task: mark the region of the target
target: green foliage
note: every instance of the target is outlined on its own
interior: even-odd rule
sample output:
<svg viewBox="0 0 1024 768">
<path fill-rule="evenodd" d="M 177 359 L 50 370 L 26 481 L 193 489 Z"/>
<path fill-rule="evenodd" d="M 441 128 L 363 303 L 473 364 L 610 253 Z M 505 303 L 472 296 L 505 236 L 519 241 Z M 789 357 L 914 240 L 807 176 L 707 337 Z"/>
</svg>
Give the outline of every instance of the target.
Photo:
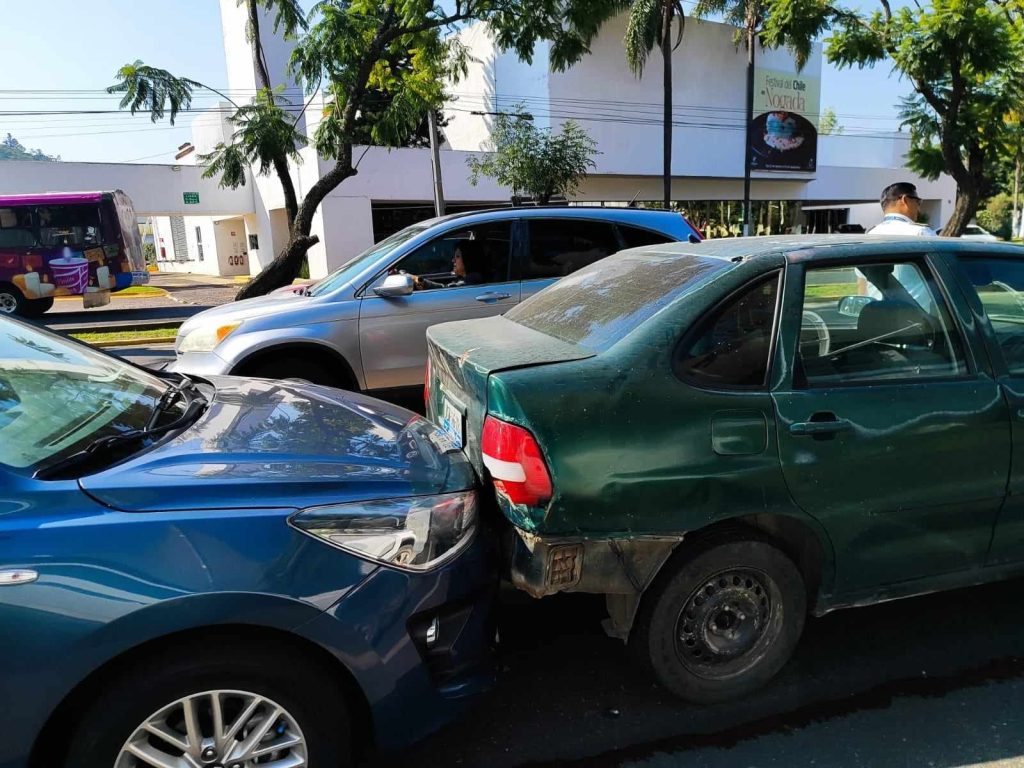
<svg viewBox="0 0 1024 768">
<path fill-rule="evenodd" d="M 156 265 L 156 247 L 154 243 L 143 243 L 142 249 L 143 251 L 145 265 Z"/>
<path fill-rule="evenodd" d="M 978 211 L 977 218 L 978 224 L 985 229 L 999 237 L 1008 240 L 1012 237 L 1012 228 L 1013 199 L 1009 194 L 1001 193 L 989 198 L 983 210 Z"/>
<path fill-rule="evenodd" d="M 128 108 L 132 115 L 141 110 L 149 112 L 153 123 L 164 117 L 169 108 L 169 122 L 173 125 L 179 112 L 190 107 L 194 89 L 203 87 L 201 83 L 187 78 L 178 78 L 166 70 L 148 66 L 138 59 L 120 68 L 115 76 L 117 83 L 107 88 L 107 92 L 113 94 L 120 93 L 124 94 L 119 105 L 121 109 Z"/>
<path fill-rule="evenodd" d="M 969 220 L 1011 138 L 1006 117 L 1017 108 L 1024 96 L 1024 29 L 1019 9 L 1010 8 L 1001 0 L 932 0 L 891 10 L 887 0 L 880 0 L 881 8 L 869 13 L 842 8 L 821 0 L 768 0 L 770 11 L 765 37 L 770 43 L 785 39 L 808 48 L 815 37 L 828 28 L 832 31 L 825 41 L 826 60 L 841 67 L 864 67 L 887 61 L 898 75 L 912 83 L 915 93 L 900 105 L 903 125 L 910 128 L 911 144 L 908 166 L 931 179 L 946 171 L 958 184 L 957 208 L 945 234 L 958 234 Z"/>
<path fill-rule="evenodd" d="M 275 171 L 275 164 L 283 157 L 297 163 L 302 161 L 299 152 L 307 143 L 306 138 L 297 131 L 294 118 L 278 103 L 278 99 L 270 92 L 264 89 L 258 92 L 253 103 L 240 107 L 229 119 L 235 129 L 230 144 L 218 143 L 213 152 L 199 156 L 200 160 L 208 165 L 203 177 L 212 178 L 220 174 L 220 186 L 234 188 L 245 184 L 245 172 L 247 167 L 254 167 L 258 174 L 267 175 Z"/>
<path fill-rule="evenodd" d="M 25 147 L 11 134 L 7 133 L 6 137 L 0 143 L 0 161 L 7 160 L 52 161 L 60 161 L 60 157 L 48 155 L 37 149 L 30 150 Z"/>
<path fill-rule="evenodd" d="M 532 121 L 518 115 L 501 114 L 496 118 L 491 140 L 494 151 L 483 158 L 470 158 L 467 162 L 471 172 L 471 183 L 477 184 L 481 175 L 493 178 L 499 183 L 512 188 L 514 195 L 527 194 L 541 203 L 548 203 L 553 196 L 570 197 L 586 177 L 587 171 L 594 167 L 595 142 L 576 122 L 566 121 L 557 135 L 549 129 L 538 129 Z M 516 111 L 523 111 L 520 104 Z"/>
<path fill-rule="evenodd" d="M 820 115 L 818 133 L 821 135 L 835 135 L 842 134 L 844 130 L 843 126 L 839 124 L 837 116 L 835 112 L 831 107 L 827 107 Z"/>
</svg>

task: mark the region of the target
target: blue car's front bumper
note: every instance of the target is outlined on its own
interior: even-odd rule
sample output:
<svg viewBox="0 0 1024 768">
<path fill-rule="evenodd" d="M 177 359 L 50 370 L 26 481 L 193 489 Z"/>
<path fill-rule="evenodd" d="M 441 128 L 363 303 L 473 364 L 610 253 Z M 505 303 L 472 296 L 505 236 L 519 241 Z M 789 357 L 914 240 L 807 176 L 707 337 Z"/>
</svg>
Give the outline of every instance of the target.
<svg viewBox="0 0 1024 768">
<path fill-rule="evenodd" d="M 382 567 L 331 608 L 297 631 L 331 651 L 349 670 L 366 699 L 373 732 L 368 740 L 383 750 L 398 749 L 420 739 L 457 715 L 469 696 L 486 688 L 492 680 L 491 657 L 496 626 L 494 610 L 497 580 L 491 539 L 481 531 L 457 559 L 429 573 L 409 573 Z"/>
</svg>

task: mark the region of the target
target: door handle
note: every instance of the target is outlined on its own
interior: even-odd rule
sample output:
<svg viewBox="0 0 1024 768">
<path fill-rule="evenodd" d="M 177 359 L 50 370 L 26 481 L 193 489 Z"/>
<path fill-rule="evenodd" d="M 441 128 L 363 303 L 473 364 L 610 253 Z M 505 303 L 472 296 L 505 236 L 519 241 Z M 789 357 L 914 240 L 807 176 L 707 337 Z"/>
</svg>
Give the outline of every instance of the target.
<svg viewBox="0 0 1024 768">
<path fill-rule="evenodd" d="M 848 420 L 842 419 L 837 419 L 833 417 L 832 419 L 819 421 L 798 422 L 790 425 L 789 430 L 792 435 L 797 436 L 806 436 L 831 435 L 851 429 L 852 425 Z"/>
<path fill-rule="evenodd" d="M 492 303 L 501 300 L 510 298 L 511 294 L 498 292 L 494 291 L 490 291 L 475 297 L 477 301 L 488 303 Z"/>
</svg>

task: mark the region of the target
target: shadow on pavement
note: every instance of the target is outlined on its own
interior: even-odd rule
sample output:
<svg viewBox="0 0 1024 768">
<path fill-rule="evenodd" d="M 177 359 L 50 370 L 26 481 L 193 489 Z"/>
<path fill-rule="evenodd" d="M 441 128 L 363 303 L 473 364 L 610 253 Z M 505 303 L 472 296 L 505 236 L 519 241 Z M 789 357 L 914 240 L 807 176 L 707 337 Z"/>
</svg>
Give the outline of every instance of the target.
<svg viewBox="0 0 1024 768">
<path fill-rule="evenodd" d="M 590 596 L 561 596 L 538 601 L 514 593 L 506 594 L 502 614 L 503 661 L 498 685 L 491 693 L 473 702 L 467 716 L 403 754 L 378 761 L 380 765 L 479 766 L 565 765 L 614 766 L 668 752 L 650 765 L 693 765 L 694 750 L 730 748 L 770 734 L 787 734 L 820 721 L 844 724 L 843 718 L 857 712 L 879 712 L 887 723 L 893 717 L 889 707 L 919 709 L 940 697 L 959 712 L 962 728 L 953 731 L 933 722 L 929 754 L 905 755 L 906 744 L 892 743 L 894 728 L 867 728 L 857 742 L 837 756 L 831 736 L 832 757 L 817 761 L 817 765 L 964 765 L 963 758 L 991 760 L 1024 754 L 1024 734 L 992 740 L 992 708 L 960 706 L 958 698 L 998 687 L 992 681 L 1010 681 L 1018 698 L 1024 687 L 1024 621 L 1021 611 L 1024 582 L 1017 581 L 838 612 L 809 622 L 796 656 L 771 685 L 744 700 L 707 707 L 688 706 L 663 693 L 629 658 L 623 645 L 602 635 L 603 601 Z M 723 759 L 711 765 L 813 765 L 813 755 L 803 755 L 795 762 L 763 754 L 756 764 L 748 755 L 738 763 Z M 946 736 L 951 744 L 931 743 Z"/>
</svg>

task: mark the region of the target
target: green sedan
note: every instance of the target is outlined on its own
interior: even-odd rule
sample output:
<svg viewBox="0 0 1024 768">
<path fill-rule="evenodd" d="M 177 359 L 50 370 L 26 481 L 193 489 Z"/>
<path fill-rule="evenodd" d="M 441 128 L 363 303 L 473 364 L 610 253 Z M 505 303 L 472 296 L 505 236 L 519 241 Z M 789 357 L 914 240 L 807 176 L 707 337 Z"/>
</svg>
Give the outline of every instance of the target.
<svg viewBox="0 0 1024 768">
<path fill-rule="evenodd" d="M 935 238 L 789 237 L 670 244 L 621 252 L 565 278 L 501 317 L 436 325 L 428 330 L 427 411 L 493 487 L 504 522 L 506 574 L 515 585 L 538 597 L 566 590 L 606 594 L 609 633 L 628 642 L 666 687 L 685 699 L 707 703 L 741 695 L 767 682 L 789 660 L 809 614 L 996 580 L 1024 572 L 1024 304 L 1024 249 Z"/>
</svg>

